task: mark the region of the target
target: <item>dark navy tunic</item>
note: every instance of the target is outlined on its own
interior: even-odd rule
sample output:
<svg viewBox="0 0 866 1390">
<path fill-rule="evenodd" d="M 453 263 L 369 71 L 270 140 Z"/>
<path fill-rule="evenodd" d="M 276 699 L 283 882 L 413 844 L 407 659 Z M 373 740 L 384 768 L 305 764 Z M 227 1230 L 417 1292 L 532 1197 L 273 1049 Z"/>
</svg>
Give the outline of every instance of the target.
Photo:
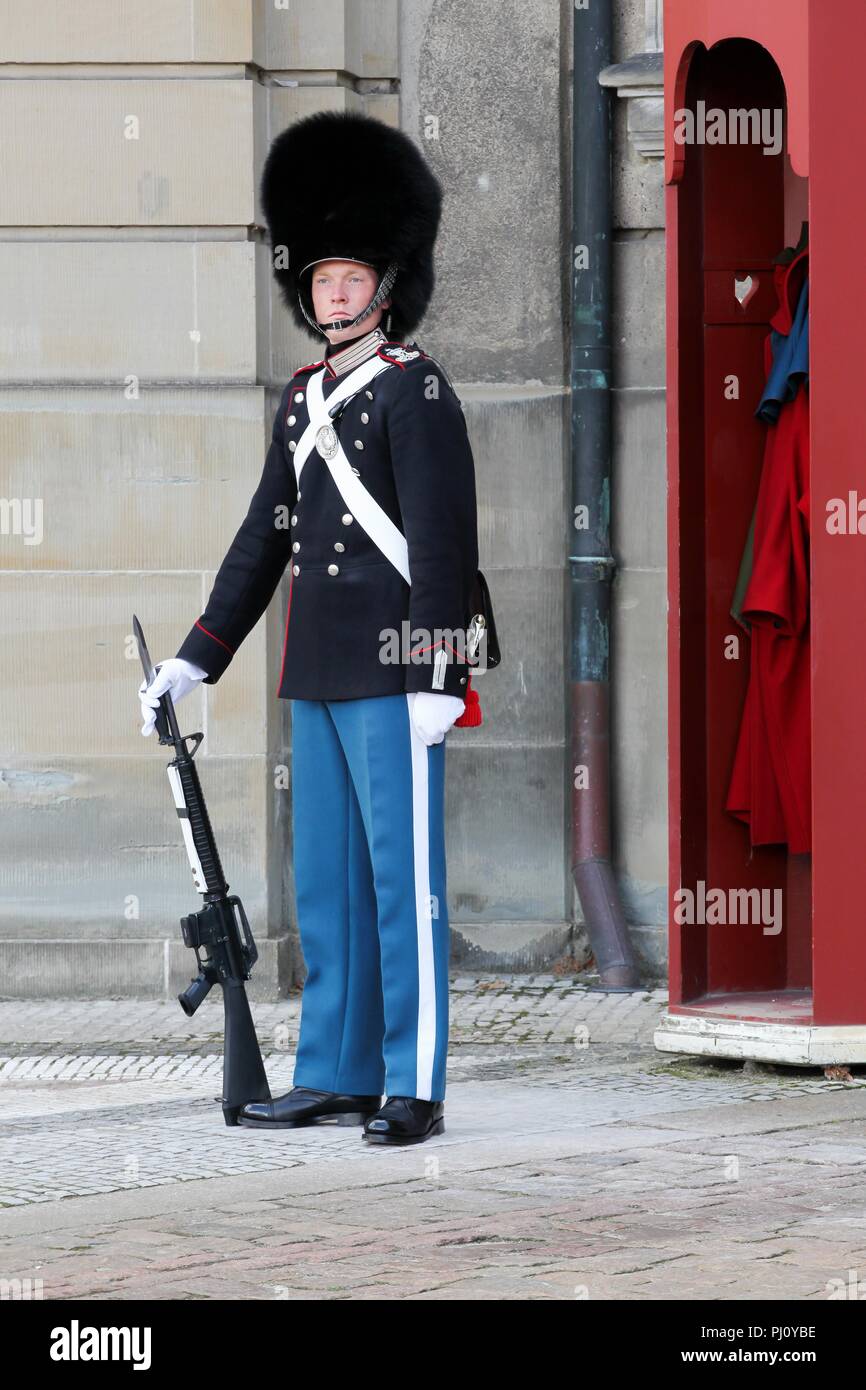
<svg viewBox="0 0 866 1390">
<path fill-rule="evenodd" d="M 285 639 L 277 694 L 283 699 L 349 699 L 427 690 L 465 698 L 470 672 L 463 643 L 478 560 L 475 468 L 461 403 L 442 368 L 414 345 L 379 343 L 378 354 L 390 365 L 346 403 L 334 424 L 347 457 L 365 487 L 407 538 L 411 587 L 350 513 L 323 458 L 313 448 L 303 466 L 299 493 L 291 451 L 308 424 L 306 388 L 311 375 L 327 366 L 322 389 L 325 401 L 348 373 L 336 374 L 325 359 L 298 370 L 282 393 L 262 474 L 246 515 L 220 566 L 207 605 L 176 654 L 208 671 L 206 683 L 215 685 L 267 607 L 287 566 L 292 566 Z"/>
</svg>

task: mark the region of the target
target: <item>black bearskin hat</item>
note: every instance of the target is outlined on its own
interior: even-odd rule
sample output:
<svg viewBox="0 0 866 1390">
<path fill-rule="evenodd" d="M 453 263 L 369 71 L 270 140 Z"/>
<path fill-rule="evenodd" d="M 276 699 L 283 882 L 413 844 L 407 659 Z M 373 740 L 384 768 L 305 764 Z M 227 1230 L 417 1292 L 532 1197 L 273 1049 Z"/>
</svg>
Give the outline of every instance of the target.
<svg viewBox="0 0 866 1390">
<path fill-rule="evenodd" d="M 402 341 L 419 324 L 434 288 L 433 249 L 441 213 L 442 187 L 409 136 L 370 116 L 349 112 L 319 112 L 294 123 L 273 140 L 264 165 L 260 193 L 272 250 L 274 274 L 284 302 L 298 326 L 315 337 L 315 331 L 304 316 L 302 302 L 313 319 L 309 276 L 302 273 L 311 263 L 329 259 L 359 260 L 373 265 L 381 278 L 388 266 L 396 266 L 396 278 L 390 291 L 391 337 Z"/>
</svg>

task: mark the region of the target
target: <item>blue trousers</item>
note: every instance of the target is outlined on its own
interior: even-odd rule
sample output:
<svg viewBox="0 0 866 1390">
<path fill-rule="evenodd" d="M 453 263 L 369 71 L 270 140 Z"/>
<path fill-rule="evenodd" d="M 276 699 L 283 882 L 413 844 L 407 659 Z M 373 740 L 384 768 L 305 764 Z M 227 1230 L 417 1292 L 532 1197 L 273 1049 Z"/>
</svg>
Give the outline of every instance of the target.
<svg viewBox="0 0 866 1390">
<path fill-rule="evenodd" d="M 409 695 L 330 701 L 292 700 L 292 774 L 294 862 L 299 933 L 308 973 L 304 986 L 294 1085 L 360 1095 L 401 1095 L 433 1100 L 444 1099 L 448 1027 L 448 968 L 449 944 L 444 837 L 444 777 L 446 740 L 428 747 L 411 725 Z"/>
</svg>

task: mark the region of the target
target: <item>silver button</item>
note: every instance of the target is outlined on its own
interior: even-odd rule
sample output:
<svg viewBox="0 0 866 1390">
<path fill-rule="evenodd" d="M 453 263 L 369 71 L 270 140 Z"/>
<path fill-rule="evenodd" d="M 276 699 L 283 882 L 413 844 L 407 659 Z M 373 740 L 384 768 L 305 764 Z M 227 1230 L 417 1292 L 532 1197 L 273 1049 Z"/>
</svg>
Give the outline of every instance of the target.
<svg viewBox="0 0 866 1390">
<path fill-rule="evenodd" d="M 368 389 L 364 392 L 367 398 L 372 401 L 374 398 L 372 391 Z"/>
<path fill-rule="evenodd" d="M 296 422 L 296 416 L 293 414 L 288 417 L 287 422 L 288 426 L 293 426 Z"/>
<path fill-rule="evenodd" d="M 293 515 L 291 518 L 291 522 L 292 526 L 296 525 L 298 523 L 298 519 L 297 515 Z"/>
<path fill-rule="evenodd" d="M 348 513 L 342 515 L 341 521 L 343 525 L 348 525 L 352 523 L 354 519 L 352 515 Z"/>
<path fill-rule="evenodd" d="M 337 575 L 339 572 L 339 568 L 336 564 L 332 564 L 328 566 L 328 573 L 333 576 Z"/>
<path fill-rule="evenodd" d="M 365 410 L 361 415 L 361 423 L 365 424 L 369 423 L 369 415 Z"/>
<path fill-rule="evenodd" d="M 353 466 L 350 467 L 352 467 L 352 471 L 356 476 L 360 477 L 360 470 Z"/>
<path fill-rule="evenodd" d="M 294 452 L 297 446 L 295 441 L 289 441 L 288 447 L 290 452 Z"/>
<path fill-rule="evenodd" d="M 339 552 L 345 552 L 345 545 L 339 541 L 334 544 L 334 549 Z"/>
<path fill-rule="evenodd" d="M 293 564 L 293 573 L 296 577 L 300 572 L 300 566 L 297 564 Z"/>
<path fill-rule="evenodd" d="M 359 450 L 363 450 L 364 446 L 363 442 L 360 440 L 354 440 L 354 446 Z"/>
<path fill-rule="evenodd" d="M 300 547 L 300 542 L 295 541 L 292 548 L 294 553 L 295 552 L 299 551 Z"/>
<path fill-rule="evenodd" d="M 303 399 L 303 393 L 299 391 L 295 393 L 294 398 L 295 402 L 301 402 Z"/>
<path fill-rule="evenodd" d="M 466 677 L 462 677 L 461 676 L 460 681 L 461 684 L 465 684 L 467 679 Z"/>
</svg>

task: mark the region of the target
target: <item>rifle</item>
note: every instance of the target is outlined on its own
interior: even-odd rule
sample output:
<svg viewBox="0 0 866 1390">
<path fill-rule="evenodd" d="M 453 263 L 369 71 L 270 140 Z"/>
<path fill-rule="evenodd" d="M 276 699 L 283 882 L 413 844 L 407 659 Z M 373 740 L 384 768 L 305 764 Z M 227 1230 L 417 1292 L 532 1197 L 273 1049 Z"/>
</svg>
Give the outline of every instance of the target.
<svg viewBox="0 0 866 1390">
<path fill-rule="evenodd" d="M 245 989 L 258 953 L 241 900 L 229 894 L 194 760 L 204 734 L 180 735 L 171 694 L 161 695 L 155 723 L 160 745 L 173 745 L 176 754 L 167 770 L 195 886 L 206 904 L 198 911 L 180 919 L 184 944 L 195 951 L 198 975 L 178 998 L 186 1016 L 192 1017 L 215 983 L 222 986 L 225 1018 L 222 1105 L 226 1126 L 237 1126 L 242 1105 L 250 1101 L 268 1101 L 271 1095 Z M 152 664 L 139 620 L 133 615 L 133 629 L 148 686 L 158 671 Z"/>
</svg>

